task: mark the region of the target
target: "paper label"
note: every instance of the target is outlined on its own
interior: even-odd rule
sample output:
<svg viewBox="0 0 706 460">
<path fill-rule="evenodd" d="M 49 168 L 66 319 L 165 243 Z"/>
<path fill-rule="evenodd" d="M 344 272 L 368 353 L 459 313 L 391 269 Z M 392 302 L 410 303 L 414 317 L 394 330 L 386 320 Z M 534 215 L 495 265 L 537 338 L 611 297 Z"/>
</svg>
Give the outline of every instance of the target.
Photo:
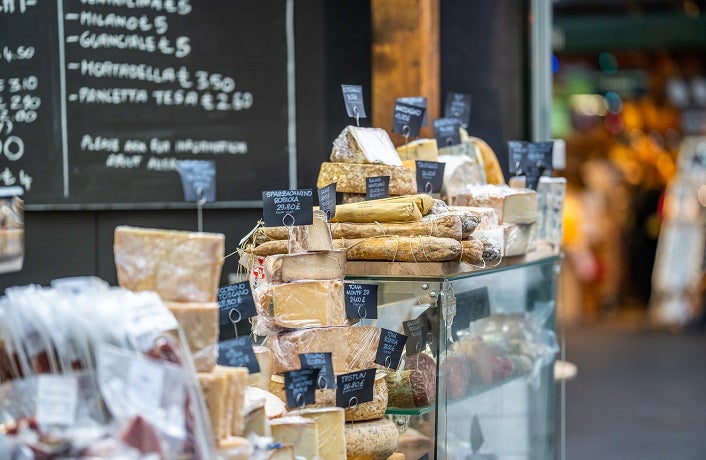
<svg viewBox="0 0 706 460">
<path fill-rule="evenodd" d="M 419 193 L 428 193 L 426 194 L 438 193 L 441 191 L 443 184 L 445 163 L 441 162 L 436 162 L 416 160 L 416 175 L 417 189 Z"/>
<path fill-rule="evenodd" d="M 188 202 L 195 202 L 201 200 L 208 202 L 213 202 L 216 198 L 215 192 L 216 188 L 216 172 L 215 161 L 211 160 L 179 160 L 177 163 L 177 168 L 181 181 L 184 194 L 184 200 Z"/>
<path fill-rule="evenodd" d="M 407 336 L 384 328 L 381 328 L 380 338 L 376 354 L 375 363 L 384 366 L 388 369 L 396 370 L 398 368 L 405 345 L 407 341 Z"/>
<path fill-rule="evenodd" d="M 457 118 L 465 129 L 469 126 L 471 111 L 471 106 L 472 98 L 470 94 L 456 93 L 447 93 L 445 102 L 444 115 L 445 118 Z"/>
<path fill-rule="evenodd" d="M 306 368 L 308 369 L 294 370 L 284 373 L 284 384 L 287 406 L 290 409 L 301 407 L 315 403 L 315 391 L 317 388 L 317 381 L 320 368 Z"/>
<path fill-rule="evenodd" d="M 248 368 L 249 373 L 252 374 L 260 372 L 260 368 L 253 350 L 252 342 L 249 336 L 245 336 L 219 342 L 218 347 L 218 358 L 217 363 L 220 365 L 235 367 L 244 367 Z"/>
<path fill-rule="evenodd" d="M 78 403 L 78 383 L 76 375 L 66 375 L 40 374 L 37 378 L 36 413 L 37 422 L 42 426 L 58 425 L 67 426 L 74 426 L 76 419 L 76 415 Z"/>
<path fill-rule="evenodd" d="M 344 291 L 345 295 L 345 304 L 347 317 L 354 319 L 378 319 L 378 314 L 377 308 L 378 306 L 378 286 L 373 284 L 366 284 L 346 283 Z"/>
<path fill-rule="evenodd" d="M 350 85 L 342 84 L 341 87 L 344 101 L 347 113 L 348 116 L 352 118 L 366 118 L 363 95 L 363 90 L 361 85 Z"/>
<path fill-rule="evenodd" d="M 326 221 L 328 222 L 335 216 L 336 208 L 336 184 L 335 182 L 328 185 L 318 189 L 319 207 L 326 217 Z"/>
<path fill-rule="evenodd" d="M 320 369 L 317 381 L 317 389 L 332 389 L 336 388 L 335 376 L 332 361 L 332 356 L 331 352 L 322 352 L 320 353 L 307 353 L 299 354 L 299 357 L 302 369 L 308 369 L 313 368 Z"/>
<path fill-rule="evenodd" d="M 424 108 L 402 102 L 398 99 L 394 106 L 393 117 L 392 132 L 404 135 L 408 137 L 418 137 L 426 111 L 426 109 Z"/>
<path fill-rule="evenodd" d="M 313 225 L 313 192 L 310 188 L 300 190 L 291 190 L 269 191 L 262 192 L 264 222 L 266 227 Z"/>
<path fill-rule="evenodd" d="M 234 324 L 246 319 L 257 315 L 257 313 L 249 282 L 243 282 L 218 288 L 217 299 L 219 307 L 219 324 L 222 325 Z"/>
<path fill-rule="evenodd" d="M 461 123 L 459 119 L 453 118 L 441 118 L 433 121 L 434 132 L 437 142 L 439 148 L 447 147 L 461 143 L 460 131 Z"/>
<path fill-rule="evenodd" d="M 373 391 L 376 369 L 369 369 L 340 375 L 337 378 L 336 405 L 343 408 L 354 407 L 360 404 L 373 400 Z"/>
<path fill-rule="evenodd" d="M 145 359 L 134 359 L 131 364 L 128 372 L 127 387 L 128 398 L 144 408 L 156 409 L 160 407 L 163 395 L 165 374 L 164 369 L 153 363 Z"/>
<path fill-rule="evenodd" d="M 366 200 L 373 200 L 378 199 L 385 198 L 389 197 L 389 186 L 390 176 L 378 176 L 374 177 L 366 177 Z"/>
</svg>

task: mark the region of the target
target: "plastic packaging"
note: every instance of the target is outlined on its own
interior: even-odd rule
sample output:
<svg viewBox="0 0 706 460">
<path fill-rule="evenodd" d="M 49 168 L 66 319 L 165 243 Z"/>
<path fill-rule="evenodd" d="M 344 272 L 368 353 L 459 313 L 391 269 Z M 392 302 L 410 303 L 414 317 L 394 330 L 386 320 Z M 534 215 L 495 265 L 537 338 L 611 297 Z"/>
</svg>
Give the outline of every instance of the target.
<svg viewBox="0 0 706 460">
<path fill-rule="evenodd" d="M 25 251 L 24 234 L 24 210 L 23 201 L 20 197 L 23 191 L 21 187 L 0 187 L 0 273 L 14 272 L 22 269 Z"/>
<path fill-rule="evenodd" d="M 330 156 L 330 162 L 363 164 L 361 163 L 377 163 L 397 166 L 401 166 L 402 162 L 388 134 L 384 129 L 378 128 L 364 128 L 348 125 L 333 142 L 333 147 Z"/>
<path fill-rule="evenodd" d="M 388 406 L 401 408 L 424 407 L 433 403 L 436 396 L 436 362 L 430 354 L 423 352 L 406 356 L 404 364 L 397 371 L 388 373 L 386 380 L 388 388 Z"/>
</svg>

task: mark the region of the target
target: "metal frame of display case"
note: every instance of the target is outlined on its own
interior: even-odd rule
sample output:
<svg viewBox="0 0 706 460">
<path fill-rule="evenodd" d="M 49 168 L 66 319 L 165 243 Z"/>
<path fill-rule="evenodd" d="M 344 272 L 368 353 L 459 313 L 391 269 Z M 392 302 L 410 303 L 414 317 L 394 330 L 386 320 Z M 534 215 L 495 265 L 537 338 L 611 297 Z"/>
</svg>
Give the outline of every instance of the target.
<svg viewBox="0 0 706 460">
<path fill-rule="evenodd" d="M 453 341 L 453 318 L 468 314 L 482 318 L 483 312 L 470 312 L 469 293 L 487 288 L 489 314 L 538 312 L 540 308 L 545 312 L 543 328 L 554 332 L 557 294 L 557 280 L 562 256 L 552 247 L 542 246 L 537 250 L 520 257 L 505 258 L 497 266 L 480 268 L 458 263 L 348 262 L 346 280 L 378 285 L 379 317 L 375 320 L 368 319 L 363 323 L 402 332 L 402 321 L 413 319 L 424 313 L 434 327 L 426 350 L 436 356 L 436 400 L 431 406 L 410 408 L 388 407 L 387 415 L 397 423 L 401 433 L 412 427 L 427 435 L 434 443 L 428 458 L 455 460 L 462 459 L 554 459 L 557 439 L 555 391 L 553 365 L 543 365 L 531 380 L 526 376 L 516 376 L 503 381 L 473 387 L 462 397 L 451 401 L 445 375 L 439 365 L 450 353 L 449 347 Z M 468 328 L 456 332 L 460 335 L 472 329 L 475 321 L 472 317 Z"/>
</svg>

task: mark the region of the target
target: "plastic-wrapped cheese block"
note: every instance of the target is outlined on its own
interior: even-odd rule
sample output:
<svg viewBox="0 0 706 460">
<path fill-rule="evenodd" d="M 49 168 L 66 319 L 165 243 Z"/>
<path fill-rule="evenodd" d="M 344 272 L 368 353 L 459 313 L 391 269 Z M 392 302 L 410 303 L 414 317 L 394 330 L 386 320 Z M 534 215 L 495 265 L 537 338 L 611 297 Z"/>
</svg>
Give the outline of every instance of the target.
<svg viewBox="0 0 706 460">
<path fill-rule="evenodd" d="M 330 229 L 325 216 L 323 212 L 319 210 L 314 210 L 312 225 L 298 226 L 294 226 L 292 232 L 292 244 L 291 253 L 311 252 L 322 251 L 329 251 L 333 249 L 332 245 Z"/>
<path fill-rule="evenodd" d="M 386 411 L 388 399 L 388 393 L 384 371 L 378 371 L 374 380 L 373 393 L 373 400 L 368 402 L 359 404 L 354 407 L 345 409 L 345 421 L 364 421 L 377 419 L 383 417 Z M 306 407 L 327 407 L 336 406 L 336 389 L 317 389 L 315 393 L 315 404 Z M 270 392 L 279 397 L 282 401 L 286 401 L 286 397 L 284 387 L 284 377 L 281 375 L 273 375 L 270 386 Z"/>
<path fill-rule="evenodd" d="M 276 442 L 293 446 L 295 455 L 306 460 L 318 460 L 319 456 L 319 433 L 316 422 L 312 419 L 299 416 L 292 416 L 288 415 L 270 421 L 270 426 L 273 439 Z"/>
<path fill-rule="evenodd" d="M 292 370 L 300 369 L 301 364 L 298 355 L 302 353 L 325 352 L 331 352 L 334 373 L 347 373 L 356 370 L 377 367 L 374 362 L 380 335 L 380 329 L 369 326 L 360 326 L 358 327 L 334 327 L 296 330 L 266 337 L 265 345 L 272 351 L 273 359 L 273 374 L 280 374 Z"/>
<path fill-rule="evenodd" d="M 245 406 L 251 408 L 263 405 L 265 409 L 265 414 L 268 419 L 276 418 L 282 416 L 286 411 L 286 407 L 283 401 L 278 397 L 269 391 L 254 387 L 246 387 L 245 392 Z"/>
<path fill-rule="evenodd" d="M 403 236 L 395 235 L 393 236 L 367 238 L 346 240 L 348 239 L 335 240 L 334 244 L 338 247 L 345 248 L 348 260 L 369 260 L 411 262 L 439 262 L 455 260 L 462 254 L 462 244 L 456 239 L 425 236 Z"/>
<path fill-rule="evenodd" d="M 290 412 L 290 415 L 296 415 L 311 419 L 316 422 L 319 433 L 319 454 L 322 459 L 331 460 L 346 460 L 346 443 L 344 431 L 344 410 L 339 407 L 329 407 L 325 408 L 302 409 Z"/>
<path fill-rule="evenodd" d="M 538 224 L 535 223 L 531 224 L 502 224 L 502 228 L 504 233 L 504 247 L 503 252 L 506 257 L 522 255 L 536 249 Z"/>
<path fill-rule="evenodd" d="M 388 405 L 392 407 L 424 407 L 429 405 L 434 401 L 436 393 L 436 362 L 431 356 L 425 353 L 420 353 L 406 357 L 404 368 L 392 373 L 387 376 L 388 394 Z"/>
<path fill-rule="evenodd" d="M 547 241 L 558 247 L 562 243 L 563 235 L 563 211 L 566 192 L 566 178 L 558 178 L 540 177 L 537 189 L 538 197 L 538 239 L 541 241 Z"/>
<path fill-rule="evenodd" d="M 410 201 L 404 202 L 384 202 L 381 200 L 367 201 L 342 205 L 337 206 L 335 215 L 331 222 L 347 222 L 364 223 L 387 222 L 414 222 L 422 220 L 422 214 L 416 205 Z"/>
<path fill-rule="evenodd" d="M 198 373 L 198 378 L 204 397 L 214 435 L 216 439 L 224 439 L 231 435 L 228 416 L 229 412 L 226 405 L 228 389 L 228 378 L 225 374 L 217 373 Z"/>
<path fill-rule="evenodd" d="M 353 323 L 347 318 L 344 300 L 344 284 L 342 280 L 305 280 L 296 282 L 279 284 L 271 286 L 263 300 L 263 308 L 268 309 L 267 315 L 272 318 L 274 325 L 283 328 L 298 329 L 348 325 Z"/>
<path fill-rule="evenodd" d="M 349 125 L 344 129 L 334 141 L 332 151 L 330 157 L 331 162 L 348 163 L 367 163 L 382 164 L 400 166 L 401 160 L 388 134 L 384 129 L 378 128 L 363 128 Z"/>
<path fill-rule="evenodd" d="M 448 209 L 452 211 L 465 211 L 473 213 L 479 218 L 479 222 L 477 226 L 476 230 L 487 230 L 498 227 L 498 217 L 494 208 L 488 207 L 460 206 L 452 206 Z"/>
<path fill-rule="evenodd" d="M 133 291 L 155 291 L 165 300 L 184 302 L 215 302 L 223 263 L 225 236 L 221 234 L 152 229 L 118 226 L 114 232 L 114 255 L 119 285 Z"/>
<path fill-rule="evenodd" d="M 421 221 L 417 222 L 393 223 L 352 223 L 348 222 L 332 223 L 331 228 L 333 239 L 355 239 L 382 236 L 396 235 L 403 236 L 427 236 L 462 239 L 462 221 L 459 215 L 449 213 L 444 215 L 436 215 L 430 214 L 423 217 Z"/>
<path fill-rule="evenodd" d="M 485 184 L 483 166 L 473 158 L 466 155 L 439 155 L 439 161 L 445 163 L 444 174 L 444 187 L 448 196 L 453 200 L 468 184 Z"/>
<path fill-rule="evenodd" d="M 266 257 L 264 268 L 265 278 L 268 283 L 287 283 L 300 280 L 330 280 L 343 279 L 345 275 L 346 256 L 345 251 L 330 251 L 326 252 L 318 252 L 294 254 L 285 254 Z"/>
<path fill-rule="evenodd" d="M 383 418 L 371 421 L 347 423 L 345 426 L 346 448 L 348 460 L 385 460 L 396 450 L 399 439 L 399 432 L 396 425 L 392 420 Z"/>
<path fill-rule="evenodd" d="M 181 302 L 167 302 L 165 304 L 181 326 L 194 359 L 195 369 L 200 372 L 210 372 L 216 364 L 218 353 L 219 323 L 219 312 L 217 303 Z"/>
<path fill-rule="evenodd" d="M 537 218 L 537 193 L 533 190 L 512 188 L 507 186 L 489 185 L 467 186 L 458 196 L 455 204 L 465 206 L 491 207 L 496 211 L 499 223 L 518 223 L 527 224 L 535 222 Z"/>
<path fill-rule="evenodd" d="M 249 386 L 256 387 L 264 390 L 268 389 L 272 373 L 272 353 L 268 348 L 256 345 L 252 347 L 261 372 L 250 374 L 248 375 L 247 384 Z"/>
<path fill-rule="evenodd" d="M 227 383 L 228 387 L 225 400 L 229 417 L 227 422 L 230 434 L 238 436 L 242 435 L 244 430 L 245 408 L 245 396 L 248 374 L 247 368 L 241 367 L 216 366 L 213 372 L 225 375 L 227 378 Z"/>
<path fill-rule="evenodd" d="M 366 194 L 366 177 L 390 176 L 389 189 L 390 195 L 404 195 L 416 193 L 417 189 L 415 174 L 413 170 L 400 166 L 394 166 L 379 164 L 355 164 L 322 162 L 317 182 L 317 187 L 321 188 L 333 182 L 337 182 L 336 191 L 342 193 Z"/>
<path fill-rule="evenodd" d="M 436 139 L 427 139 L 417 139 L 406 144 L 397 147 L 397 151 L 400 157 L 404 161 L 416 161 L 416 160 L 437 162 L 438 160 L 439 152 Z"/>
</svg>

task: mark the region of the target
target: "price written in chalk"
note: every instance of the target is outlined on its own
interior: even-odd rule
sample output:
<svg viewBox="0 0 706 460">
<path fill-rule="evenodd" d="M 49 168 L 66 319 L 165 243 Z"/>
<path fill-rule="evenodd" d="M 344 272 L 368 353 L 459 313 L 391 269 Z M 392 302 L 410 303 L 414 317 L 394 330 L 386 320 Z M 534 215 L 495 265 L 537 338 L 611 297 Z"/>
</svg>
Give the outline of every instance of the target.
<svg viewBox="0 0 706 460">
<path fill-rule="evenodd" d="M 284 373 L 285 387 L 285 392 L 287 405 L 290 409 L 315 403 L 315 391 L 317 387 L 318 376 L 320 372 L 320 368 L 307 368 L 303 369 L 290 371 Z"/>
<path fill-rule="evenodd" d="M 313 221 L 313 191 L 310 189 L 296 190 L 267 191 L 262 193 L 263 205 L 263 214 L 265 226 L 271 227 L 284 225 L 289 226 L 312 225 Z"/>
<path fill-rule="evenodd" d="M 405 335 L 383 328 L 382 327 L 376 355 L 375 363 L 384 366 L 389 369 L 397 369 L 400 362 L 402 353 L 407 340 Z"/>
<path fill-rule="evenodd" d="M 423 193 L 439 193 L 443 185 L 445 163 L 441 162 L 435 162 L 416 160 L 416 179 L 418 192 Z"/>
<path fill-rule="evenodd" d="M 218 347 L 218 364 L 233 367 L 247 367 L 250 374 L 256 373 L 260 372 L 260 367 L 255 355 L 250 337 L 246 336 L 219 342 Z"/>
<path fill-rule="evenodd" d="M 317 380 L 317 388 L 322 389 L 332 389 L 336 388 L 335 376 L 332 361 L 332 352 L 320 352 L 318 353 L 305 353 L 299 354 L 299 357 L 302 369 L 316 368 L 320 370 Z"/>
<path fill-rule="evenodd" d="M 366 177 L 366 200 L 374 200 L 389 197 L 389 188 L 390 176 L 378 176 L 374 177 Z"/>
<path fill-rule="evenodd" d="M 257 312 L 251 290 L 248 281 L 239 283 L 219 288 L 217 300 L 219 307 L 219 324 L 229 324 L 238 322 L 257 315 Z"/>
<path fill-rule="evenodd" d="M 347 317 L 355 319 L 377 319 L 378 315 L 377 309 L 378 303 L 377 297 L 378 289 L 378 285 L 367 284 L 346 283 L 344 292 L 345 296 L 345 304 Z"/>
<path fill-rule="evenodd" d="M 372 401 L 373 397 L 373 387 L 376 373 L 376 369 L 369 369 L 340 375 L 337 378 L 336 405 L 344 408 L 353 407 L 366 402 Z"/>
</svg>

